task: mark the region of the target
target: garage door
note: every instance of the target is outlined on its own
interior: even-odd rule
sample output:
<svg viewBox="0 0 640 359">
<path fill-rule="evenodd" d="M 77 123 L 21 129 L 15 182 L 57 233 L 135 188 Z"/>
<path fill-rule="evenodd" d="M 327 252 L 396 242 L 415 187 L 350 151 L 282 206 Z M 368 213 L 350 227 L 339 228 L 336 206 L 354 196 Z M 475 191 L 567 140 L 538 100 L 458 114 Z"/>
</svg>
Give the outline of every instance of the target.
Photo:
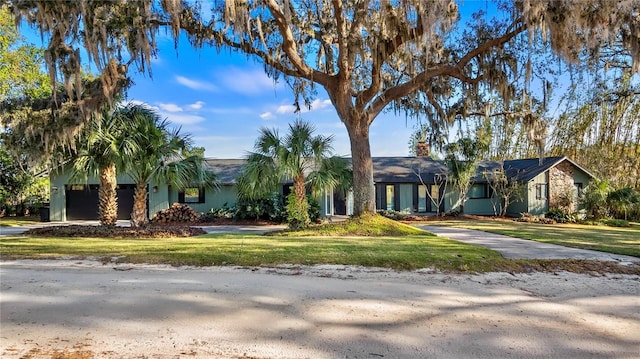
<svg viewBox="0 0 640 359">
<path fill-rule="evenodd" d="M 95 220 L 99 219 L 98 210 L 98 185 L 66 185 L 66 212 L 67 220 Z M 129 220 L 133 207 L 135 185 L 131 184 L 125 184 L 117 186 L 118 208 L 118 219 Z"/>
</svg>

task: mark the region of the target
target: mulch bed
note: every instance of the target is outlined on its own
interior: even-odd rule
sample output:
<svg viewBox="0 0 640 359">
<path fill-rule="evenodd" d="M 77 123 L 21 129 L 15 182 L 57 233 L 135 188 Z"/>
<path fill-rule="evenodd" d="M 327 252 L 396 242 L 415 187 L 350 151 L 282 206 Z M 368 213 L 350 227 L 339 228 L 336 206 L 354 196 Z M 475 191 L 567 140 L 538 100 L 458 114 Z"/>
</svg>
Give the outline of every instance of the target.
<svg viewBox="0 0 640 359">
<path fill-rule="evenodd" d="M 181 237 L 189 237 L 207 233 L 201 228 L 179 225 L 168 225 L 158 226 L 152 225 L 138 228 L 124 227 L 101 226 L 81 225 L 70 225 L 66 226 L 54 226 L 31 229 L 24 233 L 28 235 L 56 237 L 78 237 L 101 238 L 158 238 Z"/>
<path fill-rule="evenodd" d="M 152 222 L 148 225 L 140 228 L 87 225 L 71 225 L 49 226 L 27 230 L 24 234 L 36 236 L 65 237 L 104 238 L 159 238 L 182 237 L 188 237 L 206 234 L 205 230 L 194 226 L 242 225 L 250 225 L 255 226 L 280 224 L 262 220 L 237 220 L 221 218 L 216 218 L 205 221 L 178 223 L 156 223 Z"/>
</svg>

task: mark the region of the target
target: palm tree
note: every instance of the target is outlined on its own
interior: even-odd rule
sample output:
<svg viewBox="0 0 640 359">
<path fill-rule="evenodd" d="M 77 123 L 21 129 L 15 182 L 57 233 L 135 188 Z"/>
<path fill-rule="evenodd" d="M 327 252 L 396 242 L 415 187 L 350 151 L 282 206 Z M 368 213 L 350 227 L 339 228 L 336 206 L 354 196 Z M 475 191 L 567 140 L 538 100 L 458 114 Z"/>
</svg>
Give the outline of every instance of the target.
<svg viewBox="0 0 640 359">
<path fill-rule="evenodd" d="M 99 195 L 99 219 L 101 224 L 112 226 L 116 224 L 118 211 L 116 190 L 117 182 L 117 172 L 123 168 L 124 158 L 132 152 L 135 146 L 128 138 L 123 119 L 121 109 L 110 110 L 105 109 L 99 114 L 95 114 L 93 119 L 78 137 L 77 152 L 73 165 L 71 179 L 78 179 L 82 178 L 86 181 L 89 175 L 98 176 L 100 180 Z"/>
<path fill-rule="evenodd" d="M 127 105 L 123 110 L 124 115 L 129 121 L 128 131 L 130 131 L 131 140 L 136 144 L 136 149 L 127 159 L 125 166 L 127 173 L 135 183 L 134 202 L 131 223 L 133 227 L 145 225 L 148 221 L 147 214 L 147 183 L 151 181 L 167 183 L 178 189 L 182 189 L 194 185 L 201 187 L 210 187 L 215 186 L 215 175 L 204 167 L 204 157 L 194 154 L 184 157 L 183 155 L 191 150 L 192 145 L 190 136 L 181 134 L 179 129 L 170 129 L 170 123 L 166 119 L 162 120 L 155 111 L 143 105 Z"/>
<path fill-rule="evenodd" d="M 280 137 L 276 129 L 262 128 L 254 147 L 254 152 L 249 153 L 247 157 L 247 164 L 238 184 L 240 195 L 250 198 L 259 198 L 275 191 L 283 181 L 293 181 L 293 188 L 292 197 L 295 201 L 294 206 L 308 207 L 306 196 L 306 189 L 308 185 L 314 195 L 319 194 L 323 189 L 341 187 L 348 187 L 351 179 L 351 174 L 346 160 L 337 156 L 331 156 L 333 136 L 312 135 L 315 129 L 312 125 L 298 119 L 294 124 L 289 126 L 289 132 L 284 138 Z M 309 225 L 308 213 L 301 212 L 302 218 L 290 218 L 293 214 L 289 213 L 289 225 L 295 227 Z M 290 200 L 288 208 L 290 210 L 292 205 Z"/>
</svg>

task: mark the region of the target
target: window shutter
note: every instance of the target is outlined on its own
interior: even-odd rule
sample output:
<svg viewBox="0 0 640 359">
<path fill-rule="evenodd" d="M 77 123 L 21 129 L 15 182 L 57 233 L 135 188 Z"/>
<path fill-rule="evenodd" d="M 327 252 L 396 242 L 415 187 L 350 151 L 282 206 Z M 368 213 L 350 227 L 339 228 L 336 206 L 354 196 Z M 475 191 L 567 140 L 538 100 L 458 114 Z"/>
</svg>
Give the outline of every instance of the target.
<svg viewBox="0 0 640 359">
<path fill-rule="evenodd" d="M 185 201 L 185 193 L 184 191 L 180 191 L 178 194 L 178 202 L 180 203 L 184 203 Z"/>
<path fill-rule="evenodd" d="M 205 201 L 205 190 L 204 188 L 200 188 L 199 191 L 199 203 L 204 203 Z"/>
</svg>

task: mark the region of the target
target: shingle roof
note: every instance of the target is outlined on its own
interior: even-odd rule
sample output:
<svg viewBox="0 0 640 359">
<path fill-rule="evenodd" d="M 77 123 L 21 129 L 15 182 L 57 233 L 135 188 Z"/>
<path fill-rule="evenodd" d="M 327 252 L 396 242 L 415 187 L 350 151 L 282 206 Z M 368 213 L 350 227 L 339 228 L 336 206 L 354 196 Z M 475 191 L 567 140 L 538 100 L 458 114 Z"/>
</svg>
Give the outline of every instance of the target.
<svg viewBox="0 0 640 359">
<path fill-rule="evenodd" d="M 417 183 L 421 177 L 424 182 L 434 182 L 434 178 L 437 174 L 446 175 L 447 171 L 447 167 L 443 162 L 424 157 L 373 157 L 373 170 L 374 182 Z"/>
<path fill-rule="evenodd" d="M 206 161 L 206 165 L 217 177 L 220 184 L 236 184 L 236 179 L 241 172 L 244 167 L 246 163 L 246 159 L 215 159 L 209 158 L 204 161 Z"/>
<path fill-rule="evenodd" d="M 424 157 L 373 157 L 374 182 L 381 183 L 417 183 L 421 177 L 424 183 L 434 183 L 436 175 L 447 175 L 447 167 L 444 162 Z M 477 173 L 472 180 L 476 182 L 486 181 L 482 174 L 498 168 L 502 164 L 510 180 L 528 181 L 565 160 L 568 161 L 588 175 L 594 177 L 591 173 L 565 156 L 544 157 L 541 162 L 539 158 L 534 158 L 500 161 L 480 161 Z M 221 184 L 235 184 L 237 178 L 246 163 L 246 159 L 206 159 L 206 164 L 218 177 Z"/>
</svg>

